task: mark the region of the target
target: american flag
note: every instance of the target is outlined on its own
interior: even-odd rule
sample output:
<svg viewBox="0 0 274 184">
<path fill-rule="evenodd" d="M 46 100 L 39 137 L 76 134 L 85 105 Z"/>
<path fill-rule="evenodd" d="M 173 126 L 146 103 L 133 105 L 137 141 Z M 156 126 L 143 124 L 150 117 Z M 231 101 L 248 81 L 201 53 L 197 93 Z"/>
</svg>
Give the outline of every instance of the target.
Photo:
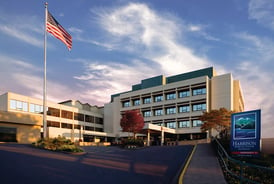
<svg viewBox="0 0 274 184">
<path fill-rule="evenodd" d="M 46 27 L 46 31 L 50 33 L 58 39 L 60 40 L 67 46 L 70 51 L 72 47 L 72 38 L 71 36 L 58 22 L 50 13 L 49 11 L 47 15 Z"/>
</svg>

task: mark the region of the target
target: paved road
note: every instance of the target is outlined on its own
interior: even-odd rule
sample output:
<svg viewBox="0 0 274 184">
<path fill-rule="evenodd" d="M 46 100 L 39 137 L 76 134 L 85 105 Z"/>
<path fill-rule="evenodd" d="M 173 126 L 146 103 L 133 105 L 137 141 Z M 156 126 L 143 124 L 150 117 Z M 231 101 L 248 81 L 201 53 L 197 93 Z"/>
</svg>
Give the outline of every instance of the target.
<svg viewBox="0 0 274 184">
<path fill-rule="evenodd" d="M 174 182 L 176 175 L 186 160 L 186 158 L 192 149 L 192 146 L 157 147 L 151 147 L 138 150 L 126 150 L 115 147 L 85 147 L 87 155 L 78 156 L 52 152 L 36 149 L 26 145 L 10 144 L 0 144 L 0 178 L 1 184 L 7 184 L 11 183 L 30 184 L 35 183 L 44 184 L 67 183 L 65 184 L 76 183 L 84 184 L 86 183 L 101 184 L 109 183 L 122 184 L 126 183 L 135 184 L 169 184 Z"/>
</svg>

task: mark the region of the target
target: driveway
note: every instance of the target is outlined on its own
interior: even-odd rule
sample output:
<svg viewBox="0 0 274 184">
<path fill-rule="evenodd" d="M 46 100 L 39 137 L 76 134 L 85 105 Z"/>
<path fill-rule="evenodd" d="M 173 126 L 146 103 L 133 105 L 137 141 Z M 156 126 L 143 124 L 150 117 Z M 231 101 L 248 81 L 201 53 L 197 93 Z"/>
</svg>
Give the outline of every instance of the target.
<svg viewBox="0 0 274 184">
<path fill-rule="evenodd" d="M 0 168 L 1 184 L 12 183 L 28 184 L 37 183 L 42 184 L 67 183 L 79 183 L 83 184 L 88 183 L 98 184 L 113 183 L 125 184 L 129 183 L 134 184 L 166 184 L 175 183 L 179 173 L 193 147 L 191 146 L 175 146 L 171 147 L 165 146 L 162 147 L 158 146 L 145 148 L 137 150 L 127 150 L 116 147 L 84 147 L 87 154 L 81 156 L 52 152 L 33 148 L 28 145 L 10 144 L 0 144 Z"/>
</svg>

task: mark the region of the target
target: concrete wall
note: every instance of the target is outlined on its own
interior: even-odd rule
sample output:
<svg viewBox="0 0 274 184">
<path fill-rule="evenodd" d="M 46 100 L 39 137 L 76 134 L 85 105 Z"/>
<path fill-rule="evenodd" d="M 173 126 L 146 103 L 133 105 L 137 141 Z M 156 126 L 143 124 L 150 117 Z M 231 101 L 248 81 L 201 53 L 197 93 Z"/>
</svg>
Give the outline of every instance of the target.
<svg viewBox="0 0 274 184">
<path fill-rule="evenodd" d="M 16 138 L 19 144 L 20 143 L 31 143 L 36 141 L 40 139 L 40 132 L 41 128 L 42 116 L 40 115 L 32 115 L 21 113 L 8 112 L 0 111 L 0 126 L 3 127 L 8 127 L 15 128 L 17 129 Z"/>
<path fill-rule="evenodd" d="M 225 75 L 216 76 L 211 79 L 211 109 L 218 109 L 222 107 L 223 107 L 229 110 L 233 110 L 234 105 L 233 104 L 234 102 L 233 97 L 233 79 L 231 74 L 223 74 Z"/>
</svg>

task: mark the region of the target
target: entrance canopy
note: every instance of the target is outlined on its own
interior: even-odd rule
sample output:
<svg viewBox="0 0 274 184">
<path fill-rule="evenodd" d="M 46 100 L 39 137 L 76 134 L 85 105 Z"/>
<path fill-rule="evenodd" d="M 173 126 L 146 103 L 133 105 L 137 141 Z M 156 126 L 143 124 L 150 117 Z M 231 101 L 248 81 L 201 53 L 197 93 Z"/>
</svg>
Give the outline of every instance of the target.
<svg viewBox="0 0 274 184">
<path fill-rule="evenodd" d="M 144 128 L 143 127 L 144 132 L 147 132 L 149 130 L 155 132 L 153 131 L 158 132 L 163 132 L 161 131 L 173 134 L 175 134 L 175 129 L 173 129 L 157 125 L 149 123 L 145 123 Z"/>
</svg>

